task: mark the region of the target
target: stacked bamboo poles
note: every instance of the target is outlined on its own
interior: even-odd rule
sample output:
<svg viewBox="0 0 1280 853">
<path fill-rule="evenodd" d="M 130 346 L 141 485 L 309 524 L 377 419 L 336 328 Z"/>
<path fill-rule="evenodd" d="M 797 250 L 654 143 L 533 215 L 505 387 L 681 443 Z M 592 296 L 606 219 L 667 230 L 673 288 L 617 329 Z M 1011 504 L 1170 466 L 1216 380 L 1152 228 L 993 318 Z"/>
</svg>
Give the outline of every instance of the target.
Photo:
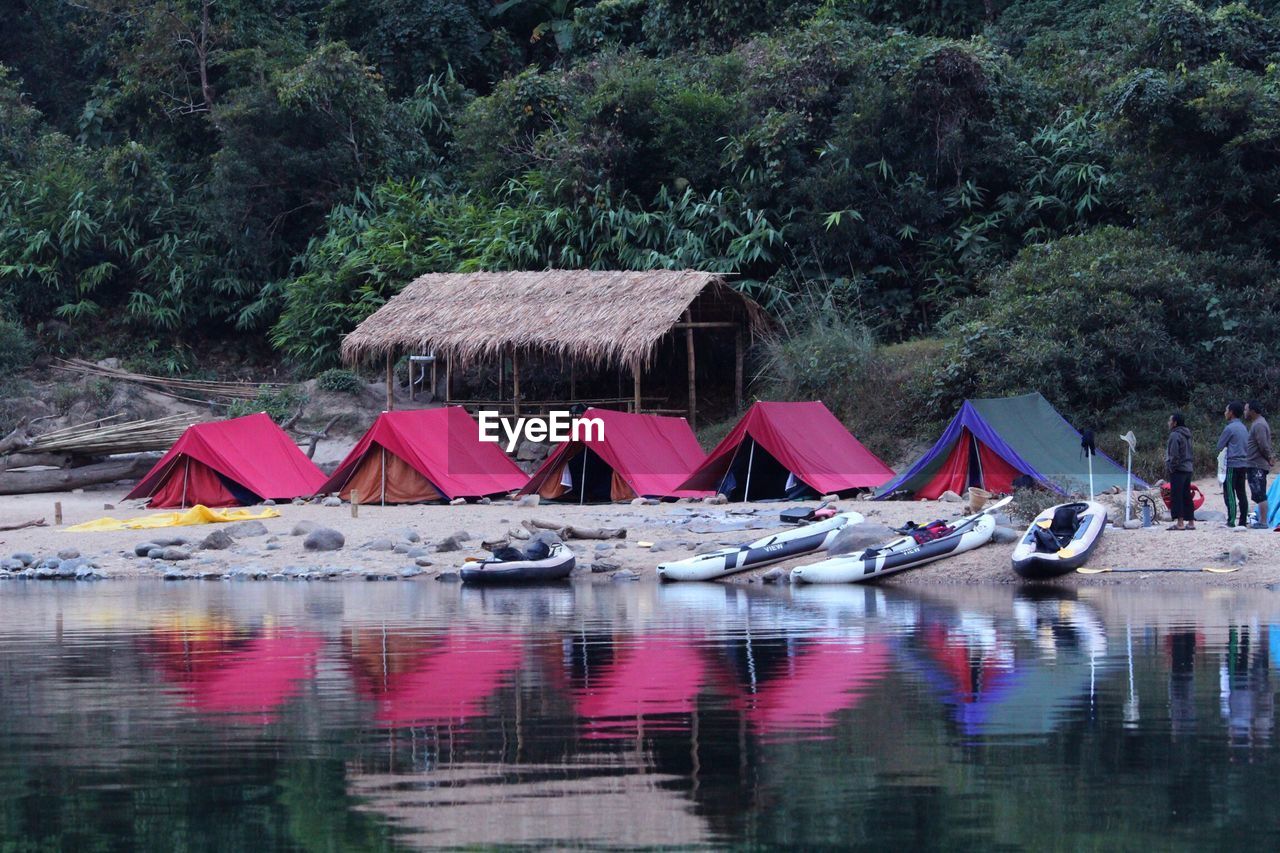
<svg viewBox="0 0 1280 853">
<path fill-rule="evenodd" d="M 118 421 L 124 413 L 56 430 L 35 437 L 23 452 L 69 453 L 77 455 L 94 456 L 141 452 L 166 449 L 176 441 L 186 429 L 201 419 L 188 415 L 175 415 L 153 420 Z"/>
<path fill-rule="evenodd" d="M 286 383 L 256 383 L 191 380 L 134 373 L 122 369 L 105 367 L 79 359 L 58 359 L 57 369 L 144 386 L 154 391 L 176 399 L 202 404 L 216 398 L 254 399 L 264 387 L 273 391 L 286 387 Z"/>
</svg>

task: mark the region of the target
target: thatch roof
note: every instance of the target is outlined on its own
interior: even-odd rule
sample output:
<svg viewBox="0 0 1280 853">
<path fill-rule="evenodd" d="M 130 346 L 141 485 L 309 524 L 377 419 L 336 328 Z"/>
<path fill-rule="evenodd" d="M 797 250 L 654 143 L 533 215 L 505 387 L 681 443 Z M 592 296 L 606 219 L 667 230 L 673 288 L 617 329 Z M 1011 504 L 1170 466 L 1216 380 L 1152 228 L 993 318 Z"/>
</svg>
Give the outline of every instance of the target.
<svg viewBox="0 0 1280 853">
<path fill-rule="evenodd" d="M 431 350 L 464 362 L 517 348 L 570 357 L 588 363 L 626 364 L 637 358 L 647 361 L 660 340 L 695 302 L 694 319 L 740 319 L 751 332 L 765 327 L 767 320 L 761 307 L 728 285 L 721 274 L 696 271 L 585 271 L 550 270 L 535 272 L 490 272 L 459 274 L 429 274 L 419 277 L 346 336 L 340 351 L 348 362 Z"/>
</svg>

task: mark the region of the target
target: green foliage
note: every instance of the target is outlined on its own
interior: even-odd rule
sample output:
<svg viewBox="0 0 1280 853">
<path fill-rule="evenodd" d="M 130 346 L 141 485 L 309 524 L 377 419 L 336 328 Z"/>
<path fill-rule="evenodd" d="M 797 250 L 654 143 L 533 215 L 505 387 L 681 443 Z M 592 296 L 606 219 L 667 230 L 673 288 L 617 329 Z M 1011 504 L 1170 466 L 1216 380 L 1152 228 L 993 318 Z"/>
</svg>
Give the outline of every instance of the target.
<svg viewBox="0 0 1280 853">
<path fill-rule="evenodd" d="M 318 388 L 325 391 L 358 395 L 364 390 L 365 384 L 358 375 L 349 370 L 338 368 L 332 368 L 319 373 L 316 377 L 316 383 Z"/>
<path fill-rule="evenodd" d="M 1013 492 L 1011 501 L 1007 506 L 1007 513 L 1011 519 L 1027 524 L 1034 520 L 1040 513 L 1063 502 L 1064 498 L 1059 493 L 1045 489 L 1037 488 L 1020 488 Z M 1087 486 L 1084 491 L 1088 491 Z"/>
<path fill-rule="evenodd" d="M 0 380 L 6 380 L 30 366 L 36 354 L 36 346 L 22 326 L 10 320 L 0 319 Z"/>
<path fill-rule="evenodd" d="M 1144 232 L 1107 227 L 1024 250 L 1012 265 L 988 279 L 986 293 L 957 312 L 943 370 L 937 376 L 933 401 L 942 411 L 951 411 L 966 396 L 994 396 L 1039 390 L 1069 416 L 1083 422 L 1098 423 L 1193 403 L 1220 410 L 1223 400 L 1250 394 L 1269 400 L 1280 387 L 1280 371 L 1262 354 L 1274 352 L 1280 321 L 1274 302 L 1275 270 L 1269 265 L 1205 253 L 1185 254 Z"/>
<path fill-rule="evenodd" d="M 241 399 L 232 401 L 227 407 L 226 417 L 233 418 L 261 412 L 265 412 L 277 423 L 282 423 L 297 412 L 308 401 L 306 396 L 297 386 L 288 386 L 274 390 L 268 386 L 262 386 L 254 399 Z"/>
</svg>

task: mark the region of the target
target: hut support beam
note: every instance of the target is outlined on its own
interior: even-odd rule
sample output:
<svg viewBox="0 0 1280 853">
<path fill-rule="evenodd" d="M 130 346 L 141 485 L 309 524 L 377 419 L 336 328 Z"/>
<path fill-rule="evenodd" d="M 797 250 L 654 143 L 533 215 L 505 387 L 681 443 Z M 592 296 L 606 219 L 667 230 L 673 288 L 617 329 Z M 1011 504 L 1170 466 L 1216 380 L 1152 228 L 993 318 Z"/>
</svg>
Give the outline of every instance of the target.
<svg viewBox="0 0 1280 853">
<path fill-rule="evenodd" d="M 633 383 L 633 395 L 634 399 L 633 406 L 633 412 L 640 413 L 641 409 L 641 362 L 639 358 L 635 358 L 632 363 Z"/>
<path fill-rule="evenodd" d="M 520 413 L 520 384 L 518 354 L 513 346 L 511 355 L 512 361 L 513 402 L 513 408 L 514 414 L 518 416 Z"/>
<path fill-rule="evenodd" d="M 445 377 L 444 400 L 446 405 L 450 404 L 452 391 L 452 355 L 446 356 L 445 367 Z"/>
<path fill-rule="evenodd" d="M 744 351 L 742 330 L 739 326 L 735 332 L 735 362 L 734 389 L 735 409 L 740 412 L 743 406 L 744 362 Z"/>
<path fill-rule="evenodd" d="M 385 407 L 386 411 L 392 411 L 394 408 L 394 376 L 392 355 L 388 353 L 385 360 L 385 375 L 386 403 Z"/>
<path fill-rule="evenodd" d="M 685 310 L 685 336 L 687 360 L 688 406 L 688 421 L 691 428 L 696 429 L 696 374 L 694 332 L 690 311 Z"/>
</svg>

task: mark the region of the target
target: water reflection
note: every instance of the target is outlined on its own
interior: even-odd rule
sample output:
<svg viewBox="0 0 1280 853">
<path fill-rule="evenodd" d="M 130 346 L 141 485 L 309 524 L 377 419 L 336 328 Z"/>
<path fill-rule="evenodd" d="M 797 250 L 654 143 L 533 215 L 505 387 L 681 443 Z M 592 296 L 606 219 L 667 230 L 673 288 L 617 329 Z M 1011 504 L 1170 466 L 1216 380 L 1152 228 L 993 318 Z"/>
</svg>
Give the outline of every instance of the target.
<svg viewBox="0 0 1280 853">
<path fill-rule="evenodd" d="M 1114 590 L 1026 594 L 1004 589 L 936 589 L 920 595 L 883 588 L 751 590 L 710 586 L 588 586 L 541 590 L 462 590 L 442 584 L 278 586 L 119 584 L 84 588 L 12 586 L 0 600 L 0 821 L 0 836 L 15 846 L 167 847 L 176 834 L 196 833 L 212 846 L 269 849 L 526 844 L 991 846 L 1090 846 L 1103 825 L 1115 846 L 1256 843 L 1280 811 L 1252 792 L 1280 769 L 1273 743 L 1275 707 L 1271 678 L 1280 602 L 1253 595 L 1137 596 Z M 1025 791 L 1056 791 L 1051 816 Z"/>
</svg>

